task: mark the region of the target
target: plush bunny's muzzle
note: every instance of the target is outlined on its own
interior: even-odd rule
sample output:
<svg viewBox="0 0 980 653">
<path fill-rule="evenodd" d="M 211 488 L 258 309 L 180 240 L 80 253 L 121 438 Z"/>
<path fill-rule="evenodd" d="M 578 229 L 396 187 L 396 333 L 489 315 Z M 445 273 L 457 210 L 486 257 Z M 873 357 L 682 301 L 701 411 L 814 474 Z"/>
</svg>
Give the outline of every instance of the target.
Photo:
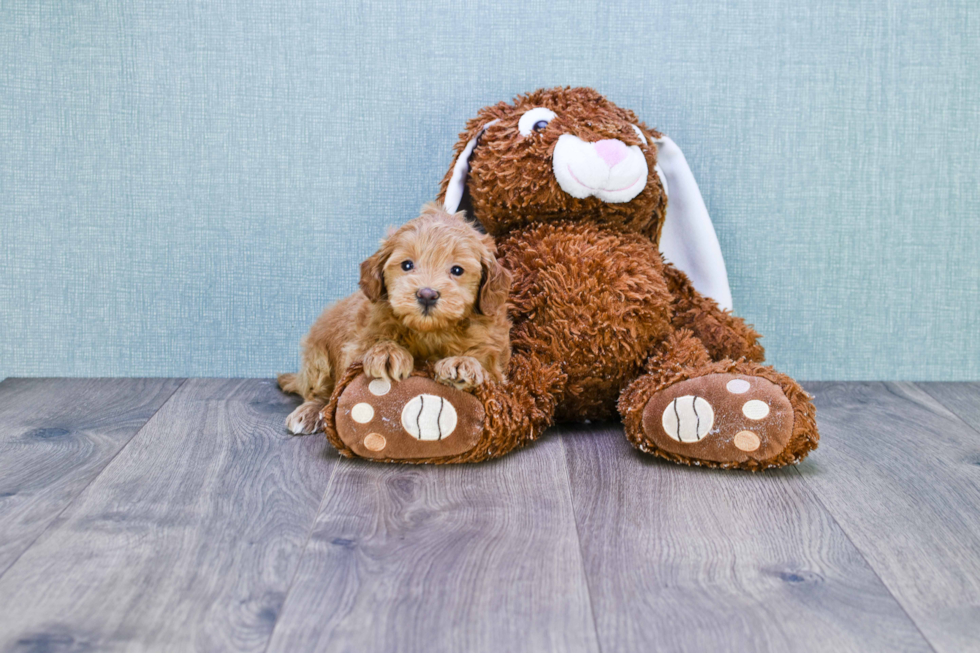
<svg viewBox="0 0 980 653">
<path fill-rule="evenodd" d="M 647 161 L 639 146 L 628 146 L 620 140 L 606 139 L 591 143 L 585 141 L 574 135 L 566 133 L 560 136 L 555 146 L 552 159 L 555 178 L 563 191 L 575 198 L 582 199 L 592 196 L 609 203 L 621 203 L 628 202 L 638 195 L 646 186 L 648 174 Z"/>
</svg>

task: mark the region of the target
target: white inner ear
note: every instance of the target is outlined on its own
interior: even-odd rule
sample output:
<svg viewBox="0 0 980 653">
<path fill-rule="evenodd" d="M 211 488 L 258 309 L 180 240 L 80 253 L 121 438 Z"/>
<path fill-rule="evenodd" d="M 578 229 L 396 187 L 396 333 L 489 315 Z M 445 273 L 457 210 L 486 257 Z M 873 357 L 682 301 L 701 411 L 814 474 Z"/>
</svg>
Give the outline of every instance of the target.
<svg viewBox="0 0 980 653">
<path fill-rule="evenodd" d="M 655 170 L 661 182 L 665 196 L 669 196 L 669 191 L 665 175 L 662 169 L 659 164 L 655 164 Z M 644 145 L 648 145 L 648 140 L 638 126 L 631 124 L 631 127 L 642 141 Z"/>
<path fill-rule="evenodd" d="M 681 150 L 670 138 L 664 136 L 656 142 L 658 149 L 658 171 L 666 189 L 669 182 L 670 192 L 665 221 L 660 240 L 660 248 L 665 258 L 688 276 L 695 289 L 702 294 L 715 300 L 722 310 L 732 309 L 732 298 L 725 263 L 715 231 L 695 178 Z"/>
<path fill-rule="evenodd" d="M 481 135 L 492 125 L 498 122 L 499 118 L 490 122 L 483 126 L 475 137 L 469 141 L 464 149 L 460 154 L 454 166 L 451 178 L 447 187 L 444 205 L 445 210 L 453 214 L 457 211 L 462 198 L 469 169 L 468 161 Z"/>
<path fill-rule="evenodd" d="M 649 144 L 645 136 L 639 128 L 635 125 L 631 124 L 630 126 L 635 132 L 641 140 L 644 145 Z"/>
<path fill-rule="evenodd" d="M 670 193 L 669 190 L 665 175 L 662 168 L 660 166 L 658 162 L 655 166 L 655 170 L 661 182 L 664 191 L 664 195 L 669 198 Z"/>
<path fill-rule="evenodd" d="M 543 107 L 536 107 L 525 112 L 519 120 L 518 127 L 520 134 L 525 137 L 531 134 L 536 123 L 542 121 L 549 122 L 555 118 L 556 114 L 550 109 Z"/>
</svg>

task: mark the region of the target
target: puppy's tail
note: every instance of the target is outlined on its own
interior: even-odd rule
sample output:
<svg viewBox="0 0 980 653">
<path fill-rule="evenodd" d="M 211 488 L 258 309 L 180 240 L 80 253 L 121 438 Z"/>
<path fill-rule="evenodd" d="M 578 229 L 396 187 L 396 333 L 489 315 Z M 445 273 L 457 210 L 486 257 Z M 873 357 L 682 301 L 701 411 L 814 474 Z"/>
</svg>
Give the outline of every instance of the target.
<svg viewBox="0 0 980 653">
<path fill-rule="evenodd" d="M 297 384 L 298 375 L 295 373 L 282 373 L 277 376 L 278 385 L 284 392 L 295 393 L 299 394 L 299 388 Z"/>
</svg>

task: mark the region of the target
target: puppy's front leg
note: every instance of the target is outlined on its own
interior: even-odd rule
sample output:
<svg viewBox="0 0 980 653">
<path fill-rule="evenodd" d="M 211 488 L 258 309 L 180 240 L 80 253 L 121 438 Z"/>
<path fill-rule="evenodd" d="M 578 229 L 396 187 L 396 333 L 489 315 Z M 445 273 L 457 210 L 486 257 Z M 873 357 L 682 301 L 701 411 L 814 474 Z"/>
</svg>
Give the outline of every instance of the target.
<svg viewBox="0 0 980 653">
<path fill-rule="evenodd" d="M 320 414 L 326 403 L 315 400 L 307 400 L 299 406 L 287 417 L 286 424 L 288 430 L 295 435 L 305 435 L 314 433 L 322 429 L 323 426 Z"/>
<path fill-rule="evenodd" d="M 488 379 L 488 374 L 482 364 L 476 358 L 469 356 L 455 356 L 442 359 L 437 362 L 434 369 L 437 380 L 443 383 L 462 389 L 468 389 L 482 384 Z"/>
<path fill-rule="evenodd" d="M 414 369 L 414 357 L 404 348 L 392 341 L 381 341 L 370 348 L 364 355 L 362 360 L 364 372 L 370 377 L 392 381 L 400 381 L 409 377 Z"/>
</svg>

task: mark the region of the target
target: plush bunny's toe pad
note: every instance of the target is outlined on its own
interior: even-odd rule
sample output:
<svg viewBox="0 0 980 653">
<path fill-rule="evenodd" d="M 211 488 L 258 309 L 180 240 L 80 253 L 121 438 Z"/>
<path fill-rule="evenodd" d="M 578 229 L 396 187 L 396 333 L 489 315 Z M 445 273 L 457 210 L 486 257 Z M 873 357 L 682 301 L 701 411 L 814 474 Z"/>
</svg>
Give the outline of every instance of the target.
<svg viewBox="0 0 980 653">
<path fill-rule="evenodd" d="M 739 374 L 717 373 L 686 380 L 667 387 L 654 395 L 645 405 L 642 423 L 645 436 L 658 449 L 687 458 L 722 463 L 740 464 L 749 461 L 765 461 L 776 456 L 785 449 L 792 435 L 794 414 L 790 401 L 779 386 L 761 377 Z"/>
<path fill-rule="evenodd" d="M 336 411 L 336 430 L 343 443 L 356 455 L 365 458 L 389 461 L 431 459 L 462 454 L 476 447 L 483 430 L 484 412 L 482 404 L 473 396 L 421 376 L 414 376 L 399 382 L 371 379 L 361 373 L 350 384 L 339 398 Z"/>
</svg>

